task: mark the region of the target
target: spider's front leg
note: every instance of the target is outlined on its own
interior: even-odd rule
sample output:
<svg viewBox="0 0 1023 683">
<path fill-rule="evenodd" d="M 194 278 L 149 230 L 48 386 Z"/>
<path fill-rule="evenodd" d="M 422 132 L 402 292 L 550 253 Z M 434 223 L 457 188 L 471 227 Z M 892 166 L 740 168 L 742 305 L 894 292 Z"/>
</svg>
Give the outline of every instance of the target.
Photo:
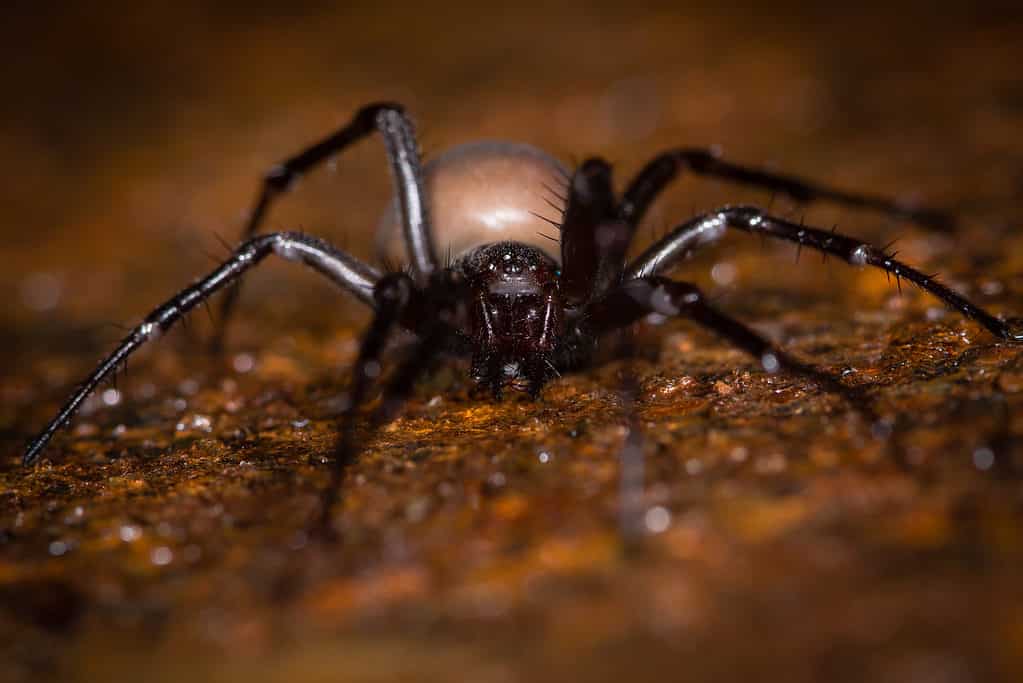
<svg viewBox="0 0 1023 683">
<path fill-rule="evenodd" d="M 731 228 L 787 241 L 841 258 L 852 265 L 873 267 L 895 276 L 898 283 L 904 278 L 936 297 L 948 306 L 980 324 L 1001 340 L 1023 342 L 1023 329 L 1014 323 L 1001 320 L 930 276 L 905 264 L 883 250 L 861 240 L 834 232 L 791 222 L 768 214 L 758 208 L 749 206 L 732 206 L 702 215 L 685 222 L 650 247 L 630 264 L 626 274 L 626 278 L 643 278 L 662 273 L 696 248 L 719 240 Z"/>
<path fill-rule="evenodd" d="M 445 269 L 435 274 L 427 288 L 419 289 L 408 275 L 402 272 L 388 274 L 379 279 L 373 289 L 374 316 L 361 341 L 359 353 L 352 369 L 352 377 L 344 411 L 341 416 L 341 426 L 337 449 L 339 466 L 344 467 L 354 458 L 355 452 L 352 436 L 355 417 L 368 396 L 370 388 L 382 374 L 381 358 L 387 343 L 400 326 L 413 332 L 419 337 L 408 357 L 408 362 L 392 376 L 384 391 L 383 401 L 375 417 L 376 421 L 387 420 L 406 398 L 415 380 L 427 369 L 434 358 L 442 351 L 464 356 L 468 351 L 469 342 L 453 325 L 461 284 L 455 280 L 452 271 Z"/>
<path fill-rule="evenodd" d="M 360 449 L 354 438 L 359 411 L 369 395 L 370 388 L 382 374 L 381 358 L 387 342 L 400 325 L 417 333 L 418 339 L 403 362 L 392 374 L 384 386 L 380 404 L 369 419 L 372 427 L 390 419 L 409 396 L 417 379 L 425 373 L 443 351 L 465 356 L 469 350 L 468 340 L 454 326 L 457 306 L 464 296 L 463 284 L 451 269 L 442 269 L 433 275 L 425 289 L 419 289 L 405 273 L 393 273 L 381 278 L 374 289 L 375 311 L 373 319 L 362 339 L 358 356 L 353 368 L 347 404 L 340 418 L 333 473 L 330 481 L 321 498 L 319 529 L 329 536 L 334 536 L 330 523 L 348 468 L 357 457 Z"/>
<path fill-rule="evenodd" d="M 265 176 L 243 232 L 243 239 L 249 239 L 258 232 L 274 200 L 291 186 L 298 177 L 376 131 L 382 134 L 398 198 L 404 233 L 415 278 L 422 287 L 439 265 L 432 239 L 422 183 L 421 162 L 413 124 L 400 105 L 393 103 L 374 103 L 361 108 L 346 125 L 334 133 L 272 168 Z M 239 288 L 235 287 L 226 293 L 221 308 L 221 316 L 213 337 L 213 349 L 221 348 L 227 324 L 238 297 Z"/>
<path fill-rule="evenodd" d="M 299 233 L 275 233 L 256 237 L 242 244 L 229 259 L 205 277 L 184 289 L 157 308 L 126 336 L 117 347 L 79 386 L 56 415 L 39 435 L 29 443 L 22 462 L 26 465 L 34 464 L 56 432 L 67 424 L 95 388 L 145 343 L 159 337 L 196 306 L 230 283 L 235 282 L 247 271 L 272 253 L 289 261 L 298 261 L 323 275 L 367 304 L 373 304 L 374 285 L 380 278 L 379 272 L 322 240 Z"/>
</svg>

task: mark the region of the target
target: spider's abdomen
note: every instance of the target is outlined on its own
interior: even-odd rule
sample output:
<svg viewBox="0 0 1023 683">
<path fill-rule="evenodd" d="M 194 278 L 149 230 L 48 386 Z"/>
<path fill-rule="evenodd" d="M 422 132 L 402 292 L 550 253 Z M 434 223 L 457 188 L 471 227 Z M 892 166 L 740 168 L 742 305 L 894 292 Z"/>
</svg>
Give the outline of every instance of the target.
<svg viewBox="0 0 1023 683">
<path fill-rule="evenodd" d="M 560 223 L 564 192 L 569 173 L 559 161 L 537 148 L 521 143 L 485 141 L 456 146 L 427 163 L 423 170 L 428 209 L 434 232 L 434 242 L 439 254 L 457 257 L 482 244 L 513 241 L 537 247 L 554 258 L 559 259 L 558 230 L 551 222 Z M 396 201 L 392 200 L 380 222 L 377 244 L 379 255 L 393 262 L 408 261 L 402 243 Z"/>
</svg>

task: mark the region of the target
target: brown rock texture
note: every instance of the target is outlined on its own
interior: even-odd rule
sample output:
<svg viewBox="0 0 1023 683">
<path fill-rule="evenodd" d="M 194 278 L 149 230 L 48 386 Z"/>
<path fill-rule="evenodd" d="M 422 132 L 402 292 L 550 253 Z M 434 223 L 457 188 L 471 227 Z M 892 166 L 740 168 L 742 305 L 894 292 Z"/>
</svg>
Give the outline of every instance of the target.
<svg viewBox="0 0 1023 683">
<path fill-rule="evenodd" d="M 614 162 L 620 184 L 661 148 L 716 144 L 728 160 L 775 168 L 837 186 L 949 208 L 961 218 L 955 233 L 937 233 L 861 211 L 789 202 L 754 190 L 686 177 L 658 201 L 644 227 L 640 248 L 683 218 L 725 203 L 754 203 L 884 244 L 897 237 L 900 256 L 999 314 L 1023 316 L 1023 102 L 1021 16 L 1009 3 L 945 10 L 921 2 L 874 11 L 792 5 L 687 7 L 672 4 L 587 3 L 516 7 L 289 4 L 288 10 L 213 10 L 190 4 L 120 5 L 47 14 L 20 4 L 7 17 L 0 152 L 7 168 L 2 186 L 0 444 L 0 678 L 7 680 L 407 680 L 542 681 L 583 680 L 985 681 L 1023 679 L 1023 446 L 1023 348 L 999 342 L 920 292 L 804 251 L 737 235 L 689 261 L 677 274 L 701 284 L 725 310 L 867 391 L 896 425 L 886 439 L 839 400 L 796 378 L 767 375 L 745 356 L 682 320 L 641 327 L 635 341 L 643 353 L 552 382 L 537 403 L 513 396 L 499 402 L 473 395 L 463 365 L 448 362 L 421 384 L 399 418 L 379 430 L 360 429 L 364 452 L 349 473 L 334 520 L 343 541 L 326 543 L 309 532 L 330 467 L 338 404 L 367 314 L 357 303 L 289 263 L 266 265 L 248 277 L 223 359 L 205 353 L 206 313 L 139 353 L 115 387 L 100 391 L 34 470 L 19 467 L 23 445 L 118 337 L 157 303 L 210 268 L 237 234 L 263 171 L 341 124 L 360 104 L 384 98 L 403 101 L 419 122 L 427 157 L 464 140 L 499 138 L 530 142 L 571 163 L 597 153 Z M 371 140 L 305 179 L 273 210 L 268 228 L 315 232 L 366 258 L 390 189 L 380 143 Z M 643 488 L 622 487 L 620 460 L 631 424 L 641 433 Z M 623 373 L 639 379 L 634 415 L 618 395 Z M 623 508 L 642 531 L 622 535 Z"/>
</svg>

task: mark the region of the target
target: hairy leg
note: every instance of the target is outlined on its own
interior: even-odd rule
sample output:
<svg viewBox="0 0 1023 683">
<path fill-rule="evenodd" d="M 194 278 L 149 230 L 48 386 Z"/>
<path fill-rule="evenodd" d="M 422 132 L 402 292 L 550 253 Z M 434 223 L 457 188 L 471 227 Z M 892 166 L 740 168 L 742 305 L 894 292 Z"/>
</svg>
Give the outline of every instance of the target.
<svg viewBox="0 0 1023 683">
<path fill-rule="evenodd" d="M 694 218 L 682 224 L 646 250 L 628 266 L 626 279 L 643 278 L 660 274 L 698 247 L 719 240 L 731 228 L 792 242 L 800 246 L 837 256 L 852 265 L 873 267 L 895 276 L 899 283 L 904 278 L 936 297 L 948 306 L 985 327 L 998 338 L 1011 341 L 1023 341 L 1023 329 L 1009 322 L 1002 321 L 933 278 L 903 263 L 881 249 L 858 239 L 833 232 L 788 221 L 768 214 L 756 207 L 735 206 L 723 208 Z"/>
</svg>

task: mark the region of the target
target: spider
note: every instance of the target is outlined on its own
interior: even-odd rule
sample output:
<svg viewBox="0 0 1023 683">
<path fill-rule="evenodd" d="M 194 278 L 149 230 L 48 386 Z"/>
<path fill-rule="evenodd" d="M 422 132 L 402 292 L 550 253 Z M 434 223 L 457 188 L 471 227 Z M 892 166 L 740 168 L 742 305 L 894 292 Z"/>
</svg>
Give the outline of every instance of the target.
<svg viewBox="0 0 1023 683">
<path fill-rule="evenodd" d="M 654 313 L 690 319 L 756 358 L 766 372 L 792 372 L 849 397 L 853 391 L 830 374 L 789 355 L 754 330 L 715 308 L 695 285 L 665 277 L 664 273 L 690 252 L 720 239 L 730 228 L 788 241 L 908 280 L 1005 341 L 1023 342 L 1023 328 L 1002 320 L 882 249 L 848 236 L 786 220 L 752 206 L 726 206 L 685 221 L 630 262 L 625 256 L 643 215 L 659 193 L 684 171 L 766 189 L 801 201 L 826 200 L 875 211 L 934 227 L 948 227 L 945 216 L 879 197 L 841 192 L 788 176 L 732 164 L 703 149 L 675 149 L 650 160 L 619 196 L 613 191 L 611 166 L 599 158 L 586 159 L 571 175 L 541 150 L 510 143 L 472 143 L 448 153 L 423 169 L 412 122 L 398 103 L 376 103 L 361 108 L 343 128 L 275 167 L 265 177 L 239 247 L 221 265 L 156 308 L 88 376 L 39 435 L 28 444 L 23 464 L 34 465 L 55 433 L 68 423 L 87 396 L 140 346 L 164 333 L 190 310 L 230 284 L 271 254 L 307 265 L 374 310 L 372 320 L 361 341 L 346 406 L 341 416 L 335 467 L 337 478 L 358 451 L 352 433 L 357 414 L 375 384 L 382 384 L 382 400 L 372 419 L 388 420 L 408 396 L 416 380 L 443 354 L 470 358 L 472 379 L 498 397 L 508 386 L 536 397 L 553 377 L 591 364 L 599 338 Z M 299 176 L 376 131 L 382 136 L 395 186 L 396 201 L 390 221 L 400 223 L 409 266 L 406 271 L 385 271 L 359 260 L 320 239 L 297 232 L 257 233 L 271 205 Z M 565 188 L 558 222 L 560 254 L 535 235 L 535 213 L 525 198 L 560 182 Z M 413 332 L 416 340 L 405 359 L 384 380 L 380 361 L 387 342 L 399 327 Z M 216 340 L 220 341 L 238 291 L 237 287 L 227 290 Z M 463 250 L 445 263 L 438 258 L 437 241 L 456 242 Z"/>
</svg>

